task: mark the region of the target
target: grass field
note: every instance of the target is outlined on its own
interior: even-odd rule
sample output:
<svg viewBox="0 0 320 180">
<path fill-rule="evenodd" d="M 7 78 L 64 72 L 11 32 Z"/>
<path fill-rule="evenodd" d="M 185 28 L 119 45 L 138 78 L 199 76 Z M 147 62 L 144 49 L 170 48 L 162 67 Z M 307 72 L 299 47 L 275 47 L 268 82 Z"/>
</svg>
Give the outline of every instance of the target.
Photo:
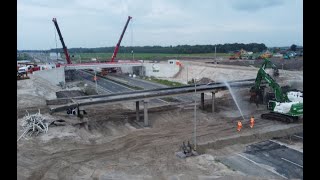
<svg viewBox="0 0 320 180">
<path fill-rule="evenodd" d="M 177 54 L 157 53 L 135 53 L 134 55 L 134 59 L 137 60 L 166 60 L 171 58 L 175 59 L 192 58 L 215 58 L 215 53 L 192 54 Z M 76 53 L 78 54 L 71 53 L 71 60 L 74 62 L 79 62 L 81 58 L 81 62 L 91 61 L 91 58 L 95 58 L 99 61 L 110 61 L 112 56 L 112 53 Z M 116 59 L 132 60 L 133 58 L 132 54 L 130 53 L 118 53 Z M 229 54 L 225 53 L 217 53 L 216 55 L 217 57 L 221 57 L 230 56 Z M 61 56 L 64 58 L 64 55 Z"/>
<path fill-rule="evenodd" d="M 155 78 L 156 77 L 145 77 L 142 79 L 149 81 L 154 82 L 165 85 L 172 87 L 176 87 L 183 86 L 186 85 L 178 82 L 176 82 L 167 80 Z"/>
</svg>

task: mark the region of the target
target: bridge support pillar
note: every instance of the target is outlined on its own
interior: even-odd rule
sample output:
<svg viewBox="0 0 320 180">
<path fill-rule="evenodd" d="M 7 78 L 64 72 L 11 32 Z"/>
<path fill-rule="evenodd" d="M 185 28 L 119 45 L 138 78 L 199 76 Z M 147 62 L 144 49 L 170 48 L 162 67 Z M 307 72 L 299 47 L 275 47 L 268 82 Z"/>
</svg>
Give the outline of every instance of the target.
<svg viewBox="0 0 320 180">
<path fill-rule="evenodd" d="M 215 92 L 212 92 L 212 113 L 216 112 L 215 111 Z"/>
<path fill-rule="evenodd" d="M 204 93 L 201 93 L 201 109 L 204 109 Z"/>
<path fill-rule="evenodd" d="M 139 101 L 136 101 L 136 120 L 139 121 L 140 120 L 139 107 Z"/>
<path fill-rule="evenodd" d="M 148 101 L 144 100 L 143 103 L 144 101 L 144 124 L 145 128 L 147 126 L 149 126 L 148 117 Z"/>
</svg>

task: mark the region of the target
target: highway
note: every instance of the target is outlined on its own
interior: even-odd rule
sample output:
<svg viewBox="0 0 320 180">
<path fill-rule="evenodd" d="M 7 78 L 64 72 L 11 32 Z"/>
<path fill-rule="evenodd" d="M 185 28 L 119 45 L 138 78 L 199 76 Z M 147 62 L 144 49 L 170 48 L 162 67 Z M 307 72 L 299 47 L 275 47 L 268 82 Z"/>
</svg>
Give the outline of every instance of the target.
<svg viewBox="0 0 320 180">
<path fill-rule="evenodd" d="M 127 82 L 128 85 L 133 86 L 137 86 L 146 90 L 156 89 L 163 88 L 168 88 L 169 86 L 152 82 L 138 78 L 129 77 L 124 75 L 112 75 L 112 77 L 114 77 L 118 79 L 120 79 Z M 194 95 L 190 95 L 186 96 L 187 95 L 180 95 L 182 96 L 178 96 L 172 97 L 175 99 L 181 102 L 192 102 L 196 99 L 199 99 L 199 97 L 194 97 Z"/>
<path fill-rule="evenodd" d="M 221 159 L 222 162 L 227 165 L 234 169 L 246 173 L 244 174 L 269 178 L 282 179 L 303 179 L 303 152 L 291 148 L 280 142 L 272 140 L 267 140 L 247 146 L 245 151 L 242 153 L 238 153 L 232 156 Z M 302 133 L 291 136 L 293 137 L 298 136 L 297 139 L 303 140 L 303 136 Z"/>
<path fill-rule="evenodd" d="M 98 76 L 97 85 L 101 87 L 108 93 L 115 93 L 130 92 L 135 91 L 135 90 L 120 84 L 112 81 L 105 78 L 102 78 Z M 84 79 L 85 79 L 94 83 L 96 82 L 93 79 L 94 76 L 93 73 L 87 71 L 81 70 L 78 74 Z M 153 99 L 149 102 L 153 103 L 162 104 L 167 104 L 167 102 L 163 100 L 159 99 Z"/>
<path fill-rule="evenodd" d="M 129 77 L 125 75 L 121 74 L 122 75 L 118 74 L 120 75 L 111 75 L 111 76 L 116 78 L 121 79 L 124 81 L 126 81 L 129 85 L 133 86 L 137 86 L 147 90 L 148 89 L 152 89 L 163 88 L 168 87 L 168 86 L 156 83 L 155 83 L 148 81 L 137 78 Z"/>
<path fill-rule="evenodd" d="M 97 84 L 98 85 L 102 87 L 108 91 L 109 93 L 113 93 L 126 92 L 135 91 L 132 89 L 114 82 L 104 78 L 98 77 Z M 79 73 L 78 74 L 84 79 L 95 83 L 94 78 L 93 80 L 94 76 L 93 74 L 86 71 L 79 71 Z"/>
</svg>

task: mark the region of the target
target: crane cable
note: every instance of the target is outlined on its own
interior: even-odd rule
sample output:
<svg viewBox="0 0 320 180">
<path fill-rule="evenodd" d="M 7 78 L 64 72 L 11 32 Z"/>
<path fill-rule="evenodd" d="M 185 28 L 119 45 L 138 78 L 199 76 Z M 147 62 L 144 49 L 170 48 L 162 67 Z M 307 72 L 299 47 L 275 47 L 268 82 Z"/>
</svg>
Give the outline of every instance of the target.
<svg viewBox="0 0 320 180">
<path fill-rule="evenodd" d="M 133 30 L 132 23 L 133 25 L 133 20 L 131 20 L 130 28 L 131 30 L 131 54 L 133 59 L 131 60 L 134 60 L 133 51 Z"/>
</svg>

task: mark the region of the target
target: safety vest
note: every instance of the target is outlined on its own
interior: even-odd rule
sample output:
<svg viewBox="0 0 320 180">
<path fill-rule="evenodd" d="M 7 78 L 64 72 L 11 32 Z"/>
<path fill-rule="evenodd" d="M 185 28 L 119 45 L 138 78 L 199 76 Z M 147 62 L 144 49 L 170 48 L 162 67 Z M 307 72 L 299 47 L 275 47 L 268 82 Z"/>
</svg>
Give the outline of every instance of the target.
<svg viewBox="0 0 320 180">
<path fill-rule="evenodd" d="M 242 124 L 239 120 L 238 122 L 238 126 L 241 127 L 242 127 Z"/>
</svg>

